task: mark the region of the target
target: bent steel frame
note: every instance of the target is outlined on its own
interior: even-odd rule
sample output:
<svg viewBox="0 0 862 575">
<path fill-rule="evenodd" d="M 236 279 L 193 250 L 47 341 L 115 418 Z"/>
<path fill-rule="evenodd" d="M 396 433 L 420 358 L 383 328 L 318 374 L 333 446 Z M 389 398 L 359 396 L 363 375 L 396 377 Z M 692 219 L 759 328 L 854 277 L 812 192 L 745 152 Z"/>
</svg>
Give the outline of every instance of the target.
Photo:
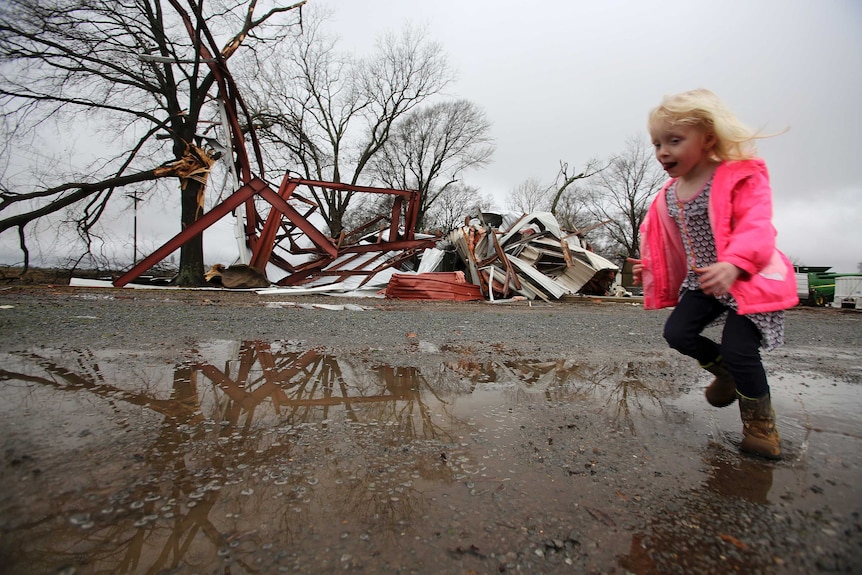
<svg viewBox="0 0 862 575">
<path fill-rule="evenodd" d="M 413 190 L 399 190 L 293 178 L 286 174 L 277 193 L 263 179 L 252 177 L 236 191 L 113 282 L 116 287 L 122 287 L 140 276 L 184 244 L 244 204 L 246 215 L 245 226 L 246 240 L 252 254 L 250 264 L 263 272 L 269 263 L 288 273 L 276 283 L 283 286 L 298 285 L 319 277 L 331 276 L 339 280 L 358 275 L 366 276 L 359 285 L 364 285 L 373 275 L 386 268 L 396 266 L 435 243 L 436 239 L 417 239 L 414 230 L 419 212 L 420 192 Z M 316 210 L 317 205 L 294 192 L 301 186 L 339 191 L 391 195 L 395 197 L 389 217 L 389 227 L 380 227 L 373 242 L 346 242 L 349 237 L 387 218 L 378 217 L 354 230 L 342 233 L 337 239 L 327 236 L 308 220 Z M 263 200 L 271 208 L 264 217 L 258 211 L 255 199 Z M 296 200 L 311 206 L 303 214 L 288 201 Z M 290 255 L 305 258 L 299 265 L 291 261 Z M 358 257 L 368 253 L 376 253 L 371 259 Z M 304 236 L 310 242 L 302 242 Z"/>
<path fill-rule="evenodd" d="M 252 121 L 248 121 L 248 132 L 257 160 L 258 176 L 253 175 L 250 160 L 245 144 L 245 134 L 239 121 L 238 108 L 248 117 L 248 110 L 227 67 L 226 59 L 204 25 L 204 37 L 200 38 L 192 19 L 176 0 L 169 0 L 182 17 L 190 37 L 198 47 L 199 61 L 209 67 L 218 88 L 218 97 L 222 102 L 237 175 L 241 184 L 236 191 L 113 282 L 116 287 L 125 286 L 193 238 L 244 204 L 246 241 L 251 253 L 250 264 L 266 274 L 267 263 L 276 266 L 289 274 L 278 281 L 278 285 L 298 285 L 322 276 L 332 276 L 340 280 L 356 275 L 365 275 L 362 286 L 375 274 L 384 269 L 399 265 L 422 249 L 433 246 L 437 239 L 417 239 L 414 232 L 420 209 L 420 191 L 398 190 L 294 178 L 286 174 L 276 192 L 264 181 L 262 157 Z M 351 237 L 387 218 L 378 217 L 350 232 L 340 234 L 338 238 L 329 238 L 308 219 L 320 206 L 294 192 L 301 186 L 326 189 L 337 192 L 382 194 L 395 196 L 389 216 L 388 234 L 385 227 L 379 229 L 374 242 L 348 242 Z M 261 200 L 271 208 L 265 218 L 257 210 L 256 200 Z M 289 202 L 304 203 L 311 208 L 303 214 Z M 376 254 L 369 258 L 359 257 L 369 253 Z"/>
</svg>

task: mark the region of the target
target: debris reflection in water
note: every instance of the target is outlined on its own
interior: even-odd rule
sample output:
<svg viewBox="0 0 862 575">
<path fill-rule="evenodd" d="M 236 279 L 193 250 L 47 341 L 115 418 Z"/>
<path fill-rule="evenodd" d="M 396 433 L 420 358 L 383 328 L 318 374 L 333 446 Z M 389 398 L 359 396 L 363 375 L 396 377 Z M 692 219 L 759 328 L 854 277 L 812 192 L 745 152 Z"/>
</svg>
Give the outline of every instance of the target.
<svg viewBox="0 0 862 575">
<path fill-rule="evenodd" d="M 41 351 L 8 356 L 0 377 L 6 384 L 3 411 L 21 419 L 46 408 L 56 410 L 63 427 L 77 432 L 62 440 L 81 457 L 64 472 L 69 484 L 59 487 L 48 473 L 32 473 L 10 493 L 3 532 L 9 546 L 2 552 L 9 563 L 47 572 L 85 563 L 94 570 L 120 573 L 151 572 L 191 563 L 207 571 L 227 562 L 254 562 L 256 569 L 285 564 L 293 540 L 313 541 L 332 531 L 321 524 L 340 525 L 343 537 L 371 538 L 369 526 L 395 535 L 427 513 L 429 486 L 481 481 L 499 485 L 509 479 L 489 471 L 487 462 L 477 460 L 462 438 L 474 432 L 475 421 L 454 415 L 454 401 L 492 383 L 508 402 L 563 402 L 598 395 L 613 409 L 609 419 L 635 431 L 633 413 L 662 406 L 659 397 L 675 391 L 639 381 L 637 364 L 586 366 L 566 361 L 479 361 L 467 351 L 426 377 L 415 367 L 380 364 L 371 356 L 340 357 L 290 341 L 204 343 L 169 373 L 140 354 L 111 351 Z"/>
</svg>

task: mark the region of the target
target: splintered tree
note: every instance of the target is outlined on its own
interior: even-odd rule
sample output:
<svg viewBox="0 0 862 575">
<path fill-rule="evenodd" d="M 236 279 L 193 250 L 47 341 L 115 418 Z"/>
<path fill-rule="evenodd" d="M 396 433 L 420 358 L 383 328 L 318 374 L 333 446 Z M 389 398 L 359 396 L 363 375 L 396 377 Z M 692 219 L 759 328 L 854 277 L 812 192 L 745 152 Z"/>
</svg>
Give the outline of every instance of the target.
<svg viewBox="0 0 862 575">
<path fill-rule="evenodd" d="M 16 227 L 26 267 L 29 261 L 27 226 L 42 218 L 67 218 L 76 228 L 86 252 L 92 248 L 93 234 L 112 203 L 128 200 L 118 190 L 129 185 L 174 178 L 179 180 L 182 227 L 192 224 L 202 213 L 207 177 L 217 154 L 205 144 L 201 134 L 220 114 L 213 97 L 226 98 L 241 109 L 242 103 L 234 86 L 225 81 L 227 60 L 248 43 L 259 46 L 292 37 L 301 22 L 300 7 L 305 3 L 203 0 L 7 0 L 0 5 L 0 114 L 9 139 L 27 143 L 49 124 L 60 126 L 59 138 L 78 138 L 86 132 L 108 150 L 97 161 L 73 171 L 52 173 L 53 182 L 5 178 L 0 187 L 0 233 Z M 203 242 L 200 234 L 181 247 L 178 285 L 203 284 Z"/>
<path fill-rule="evenodd" d="M 305 18 L 302 33 L 295 42 L 275 46 L 269 51 L 256 51 L 255 63 L 249 62 L 243 76 L 246 93 L 261 140 L 270 144 L 265 149 L 267 161 L 272 165 L 288 166 L 306 179 L 365 185 L 375 183 L 370 164 L 391 138 L 397 122 L 429 98 L 441 92 L 453 78 L 441 46 L 429 40 L 424 31 L 408 27 L 399 34 L 389 33 L 380 38 L 374 51 L 364 60 L 338 50 L 335 40 L 324 32 L 324 18 L 309 13 Z M 312 189 L 312 194 L 331 235 L 335 238 L 345 227 L 345 216 L 354 196 L 352 192 Z"/>
<path fill-rule="evenodd" d="M 509 208 L 527 213 L 535 211 L 550 211 L 565 229 L 576 231 L 594 224 L 593 216 L 587 208 L 587 191 L 575 184 L 581 180 L 585 181 L 607 168 L 594 159 L 590 159 L 581 171 L 569 167 L 568 163 L 561 161 L 559 169 L 553 181 L 548 185 L 535 178 L 528 178 L 511 190 L 506 203 Z"/>
</svg>

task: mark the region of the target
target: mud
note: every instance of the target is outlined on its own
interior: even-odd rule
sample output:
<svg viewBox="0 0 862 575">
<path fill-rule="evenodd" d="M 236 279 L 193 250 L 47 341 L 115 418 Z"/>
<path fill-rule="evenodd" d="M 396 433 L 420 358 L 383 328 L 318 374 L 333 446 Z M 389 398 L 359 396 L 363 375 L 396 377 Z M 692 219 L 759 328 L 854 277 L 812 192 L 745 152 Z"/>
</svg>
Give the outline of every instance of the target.
<svg viewBox="0 0 862 575">
<path fill-rule="evenodd" d="M 287 302 L 246 293 L 14 287 L 0 292 L 0 573 L 639 573 L 858 573 L 862 567 L 862 421 L 862 315 L 854 311 L 800 308 L 788 311 L 787 345 L 766 356 L 785 457 L 772 463 L 739 454 L 740 425 L 736 408 L 709 408 L 701 394 L 710 377 L 664 346 L 659 333 L 667 312 L 645 312 L 636 305 L 589 300 L 549 304 L 453 304 L 308 298 Z M 350 304 L 341 310 L 313 308 L 316 303 Z"/>
</svg>

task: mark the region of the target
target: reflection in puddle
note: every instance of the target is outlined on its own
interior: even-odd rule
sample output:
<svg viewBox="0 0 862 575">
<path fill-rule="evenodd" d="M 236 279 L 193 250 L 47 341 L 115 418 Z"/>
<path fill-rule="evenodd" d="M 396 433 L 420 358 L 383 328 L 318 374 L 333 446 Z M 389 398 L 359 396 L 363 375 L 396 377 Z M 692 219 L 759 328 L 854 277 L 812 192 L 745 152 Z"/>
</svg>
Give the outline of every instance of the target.
<svg viewBox="0 0 862 575">
<path fill-rule="evenodd" d="M 768 507 L 768 496 L 773 484 L 774 466 L 756 459 L 732 455 L 722 447 L 713 444 L 707 447 L 704 454 L 704 462 L 707 467 L 707 480 L 697 488 L 677 493 L 665 502 L 663 512 L 654 515 L 648 520 L 649 532 L 637 531 L 632 536 L 629 553 L 620 557 L 620 564 L 632 573 L 645 574 L 667 573 L 669 568 L 682 573 L 700 572 L 709 573 L 754 573 L 769 572 L 774 558 L 785 553 L 769 553 L 769 538 L 772 531 L 775 512 Z M 745 534 L 758 533 L 758 546 L 767 548 L 767 553 L 748 553 L 755 543 Z"/>
<path fill-rule="evenodd" d="M 403 537 L 421 542 L 408 564 L 434 561 L 440 542 L 476 531 L 490 543 L 530 533 L 515 522 L 513 509 L 527 516 L 547 513 L 568 492 L 552 485 L 559 478 L 591 478 L 607 446 L 589 444 L 595 427 L 612 431 L 642 454 L 641 436 L 651 436 L 688 419 L 674 401 L 684 394 L 667 374 L 674 368 L 659 356 L 612 363 L 481 359 L 468 350 L 442 358 L 437 369 L 381 364 L 365 353 L 343 357 L 291 341 L 203 343 L 180 365 L 162 365 L 133 352 L 48 350 L 3 356 L 1 417 L 6 427 L 3 513 L 1 558 L 14 571 L 51 572 L 85 566 L 94 572 L 152 573 L 184 566 L 202 572 L 254 573 L 305 568 L 328 570 L 362 567 L 362 556 L 394 569 Z M 772 469 L 718 456 L 711 461 L 704 489 L 723 497 L 742 497 L 764 505 L 772 484 Z M 548 425 L 547 446 L 525 441 L 523 428 Z M 457 558 L 488 559 L 468 545 L 455 545 Z M 586 497 L 601 485 L 587 482 L 581 486 Z M 591 517 L 609 517 L 593 503 Z M 648 465 L 651 458 L 635 455 L 639 466 Z M 558 410 L 562 406 L 576 410 L 574 416 Z M 614 455 L 606 468 L 621 464 Z M 560 541 L 575 541 L 565 532 Z"/>
<path fill-rule="evenodd" d="M 627 427 L 631 433 L 635 432 L 635 414 L 643 415 L 653 409 L 663 411 L 661 398 L 668 399 L 680 393 L 669 385 L 670 378 L 661 378 L 654 375 L 656 368 L 668 371 L 668 363 L 653 360 L 646 369 L 647 363 L 643 361 L 624 361 L 605 363 L 599 365 L 559 360 L 551 362 L 523 360 L 480 363 L 466 356 L 456 362 L 446 363 L 447 367 L 469 380 L 471 393 L 481 383 L 496 383 L 510 386 L 512 397 L 525 397 L 532 394 L 540 394 L 549 402 L 568 402 L 579 399 L 606 398 L 605 406 L 612 411 L 611 424 Z"/>
</svg>

